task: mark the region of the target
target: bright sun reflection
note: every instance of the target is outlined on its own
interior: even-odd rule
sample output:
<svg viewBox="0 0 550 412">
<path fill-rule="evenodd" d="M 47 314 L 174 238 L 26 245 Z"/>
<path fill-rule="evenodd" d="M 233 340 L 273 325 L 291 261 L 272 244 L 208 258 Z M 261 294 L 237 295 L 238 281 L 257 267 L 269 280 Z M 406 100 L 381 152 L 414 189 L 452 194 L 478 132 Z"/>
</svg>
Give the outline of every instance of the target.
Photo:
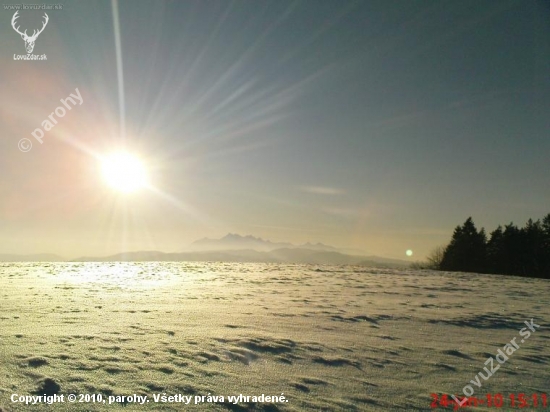
<svg viewBox="0 0 550 412">
<path fill-rule="evenodd" d="M 124 193 L 131 193 L 147 186 L 148 182 L 147 170 L 141 161 L 135 156 L 125 152 L 117 152 L 102 158 L 101 163 L 101 168 L 102 174 L 107 184 L 116 191 Z"/>
</svg>

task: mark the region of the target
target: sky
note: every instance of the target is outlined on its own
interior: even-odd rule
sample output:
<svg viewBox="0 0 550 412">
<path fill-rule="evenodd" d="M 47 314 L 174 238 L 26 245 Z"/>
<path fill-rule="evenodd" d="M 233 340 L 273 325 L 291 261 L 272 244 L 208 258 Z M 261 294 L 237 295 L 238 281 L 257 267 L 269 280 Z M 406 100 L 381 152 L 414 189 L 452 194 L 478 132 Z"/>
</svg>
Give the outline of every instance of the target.
<svg viewBox="0 0 550 412">
<path fill-rule="evenodd" d="M 499 224 L 524 224 L 528 218 L 541 218 L 550 212 L 550 3 L 532 0 L 459 1 L 323 0 L 63 1 L 61 10 L 45 10 L 50 20 L 37 38 L 32 54 L 48 58 L 36 61 L 15 59 L 27 54 L 24 41 L 11 25 L 14 0 L 1 0 L 0 19 L 0 253 L 55 253 L 67 258 L 141 250 L 180 251 L 199 237 L 221 237 L 229 232 L 294 243 L 319 242 L 385 257 L 404 258 L 406 249 L 414 250 L 411 260 L 423 259 L 433 248 L 448 242 L 455 226 L 472 216 L 477 226 L 492 230 Z M 138 156 L 149 172 L 149 187 L 131 194 L 118 193 L 107 185 L 99 167 L 101 158 L 120 149 Z M 44 10 L 19 10 L 17 24 L 29 34 L 42 26 Z M 71 93 L 83 98 L 59 117 L 54 112 Z M 39 141 L 32 135 L 52 113 L 56 123 Z"/>
</svg>

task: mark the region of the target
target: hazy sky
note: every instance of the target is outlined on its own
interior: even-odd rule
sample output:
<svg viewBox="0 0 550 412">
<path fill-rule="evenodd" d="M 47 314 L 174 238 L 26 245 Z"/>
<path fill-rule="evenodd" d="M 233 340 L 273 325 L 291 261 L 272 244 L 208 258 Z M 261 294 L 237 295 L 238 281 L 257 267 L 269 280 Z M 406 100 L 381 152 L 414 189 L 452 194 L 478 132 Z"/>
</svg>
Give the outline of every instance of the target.
<svg viewBox="0 0 550 412">
<path fill-rule="evenodd" d="M 0 12 L 0 253 L 56 253 L 66 257 L 149 249 L 179 251 L 198 237 L 220 237 L 229 231 L 296 243 L 316 241 L 390 257 L 404 257 L 407 249 L 415 250 L 415 260 L 449 239 L 454 227 L 471 215 L 479 226 L 492 230 L 498 223 L 523 223 L 530 217 L 539 218 L 550 212 L 550 7 L 547 1 L 446 1 L 242 0 L 120 1 L 117 6 L 108 1 L 62 1 L 63 10 L 48 10 L 49 23 L 37 39 L 33 54 L 47 54 L 47 61 L 14 61 L 14 55 L 26 55 L 24 42 L 9 24 L 15 11 L 4 8 L 15 1 L 3 0 Z M 107 187 L 98 170 L 98 158 L 122 147 L 140 156 L 150 170 L 153 189 L 123 196 Z M 77 88 L 84 101 L 66 113 L 39 143 L 30 134 Z M 41 27 L 42 11 L 22 10 L 18 22 L 23 30 Z M 34 144 L 25 154 L 17 146 L 24 137 Z M 117 59 L 117 38 L 122 48 Z"/>
</svg>

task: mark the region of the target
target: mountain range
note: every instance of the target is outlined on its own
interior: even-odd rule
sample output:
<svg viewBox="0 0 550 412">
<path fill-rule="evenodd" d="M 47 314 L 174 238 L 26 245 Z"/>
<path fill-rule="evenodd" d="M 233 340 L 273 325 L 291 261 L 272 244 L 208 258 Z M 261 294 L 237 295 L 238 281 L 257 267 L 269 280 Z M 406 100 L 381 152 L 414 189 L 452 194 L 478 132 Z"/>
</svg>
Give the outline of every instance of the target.
<svg viewBox="0 0 550 412">
<path fill-rule="evenodd" d="M 129 261 L 207 261 L 281 263 L 354 265 L 392 267 L 406 267 L 410 265 L 409 261 L 358 254 L 342 249 L 320 243 L 308 243 L 297 245 L 286 242 L 274 242 L 250 235 L 246 236 L 230 233 L 219 239 L 203 238 L 192 243 L 181 252 L 169 253 L 158 251 L 141 251 L 127 252 L 106 256 L 86 256 L 71 260 L 76 262 Z M 32 255 L 14 255 L 0 254 L 0 261 L 66 261 L 57 255 L 46 254 Z"/>
<path fill-rule="evenodd" d="M 184 250 L 184 252 L 195 251 L 209 251 L 232 250 L 253 250 L 262 252 L 266 252 L 284 248 L 293 249 L 304 249 L 321 251 L 338 252 L 337 248 L 319 243 L 314 244 L 308 243 L 301 245 L 296 245 L 286 242 L 274 242 L 250 235 L 244 236 L 236 234 L 230 233 L 219 239 L 213 239 L 205 238 L 195 241 Z"/>
</svg>

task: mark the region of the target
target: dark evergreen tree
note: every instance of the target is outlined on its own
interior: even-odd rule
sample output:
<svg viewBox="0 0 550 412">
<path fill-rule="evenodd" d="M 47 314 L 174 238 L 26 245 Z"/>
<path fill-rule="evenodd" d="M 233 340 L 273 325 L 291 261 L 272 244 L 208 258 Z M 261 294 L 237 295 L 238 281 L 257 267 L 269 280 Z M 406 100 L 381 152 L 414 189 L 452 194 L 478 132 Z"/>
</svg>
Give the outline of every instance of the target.
<svg viewBox="0 0 550 412">
<path fill-rule="evenodd" d="M 533 222 L 530 218 L 525 226 L 521 231 L 522 239 L 520 252 L 519 251 L 522 270 L 521 275 L 524 276 L 539 276 L 542 274 L 543 256 L 543 230 L 540 221 Z"/>
<path fill-rule="evenodd" d="M 543 218 L 542 223 L 542 251 L 542 277 L 545 278 L 550 279 L 550 213 L 545 217 Z"/>
<path fill-rule="evenodd" d="M 462 237 L 462 226 L 457 226 L 454 230 L 452 238 L 450 243 L 445 249 L 443 257 L 440 266 L 440 270 L 445 270 L 454 271 L 459 265 L 460 244 Z"/>
<path fill-rule="evenodd" d="M 504 255 L 503 256 L 503 263 L 504 267 L 503 274 L 520 275 L 521 273 L 521 263 L 518 252 L 521 247 L 521 232 L 512 222 L 511 224 L 506 225 L 503 234 L 504 241 L 503 248 Z"/>
<path fill-rule="evenodd" d="M 464 224 L 455 228 L 451 241 L 444 249 L 440 265 L 441 270 L 476 272 L 484 272 L 522 276 L 550 278 L 550 213 L 541 221 L 534 221 L 530 218 L 522 229 L 511 223 L 503 228 L 499 225 L 491 234 L 488 242 L 483 228 L 478 233 L 472 218 L 468 218 Z"/>
<path fill-rule="evenodd" d="M 442 270 L 473 272 L 482 272 L 486 271 L 486 267 L 487 241 L 484 229 L 478 231 L 471 217 L 465 221 L 461 228 L 459 225 L 455 230 L 451 241 L 445 250 L 441 265 Z"/>
<path fill-rule="evenodd" d="M 507 257 L 505 246 L 505 240 L 504 233 L 500 224 L 491 234 L 487 246 L 487 270 L 489 273 L 502 274 L 507 274 L 507 269 L 506 265 Z"/>
</svg>

